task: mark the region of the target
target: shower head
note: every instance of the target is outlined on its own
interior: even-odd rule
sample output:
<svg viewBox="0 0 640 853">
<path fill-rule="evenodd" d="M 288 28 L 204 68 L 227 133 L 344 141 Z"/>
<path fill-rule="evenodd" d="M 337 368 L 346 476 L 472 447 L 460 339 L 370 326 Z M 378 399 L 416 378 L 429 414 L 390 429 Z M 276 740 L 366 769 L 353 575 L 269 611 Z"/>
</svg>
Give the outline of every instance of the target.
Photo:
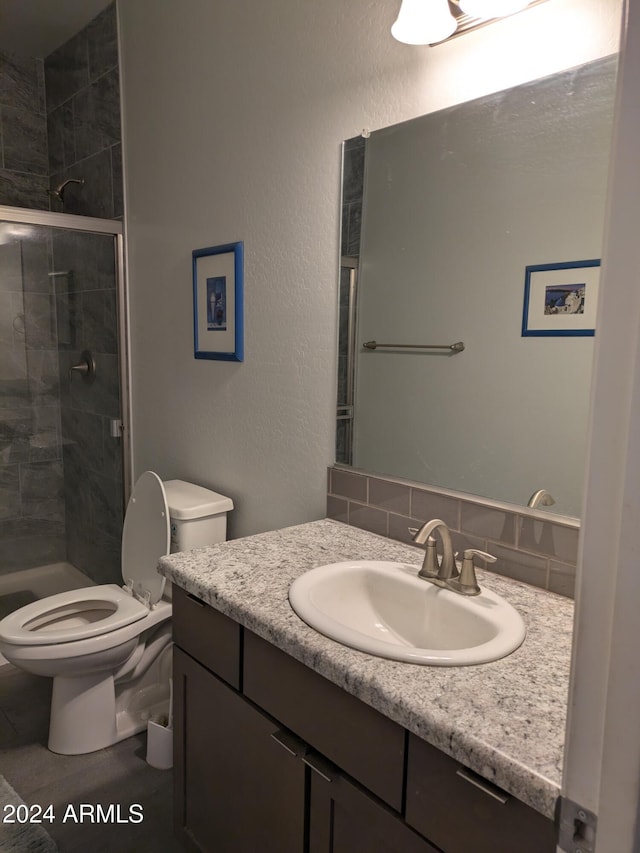
<svg viewBox="0 0 640 853">
<path fill-rule="evenodd" d="M 83 186 L 85 182 L 83 178 L 78 179 L 74 178 L 70 178 L 63 181 L 55 188 L 47 191 L 51 196 L 57 199 L 62 203 L 64 203 L 64 193 L 67 186 L 72 183 L 78 184 L 79 186 Z"/>
</svg>

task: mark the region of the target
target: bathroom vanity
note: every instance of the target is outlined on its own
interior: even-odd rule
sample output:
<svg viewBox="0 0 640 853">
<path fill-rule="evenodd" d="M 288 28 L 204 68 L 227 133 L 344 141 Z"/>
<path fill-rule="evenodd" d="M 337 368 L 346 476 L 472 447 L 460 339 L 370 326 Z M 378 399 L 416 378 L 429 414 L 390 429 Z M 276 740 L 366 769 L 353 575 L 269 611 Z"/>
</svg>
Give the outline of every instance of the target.
<svg viewBox="0 0 640 853">
<path fill-rule="evenodd" d="M 506 659 L 475 667 L 426 667 L 373 657 L 329 640 L 299 620 L 286 599 L 289 585 L 300 574 L 320 564 L 360 558 L 395 560 L 419 567 L 424 552 L 327 519 L 161 559 L 160 571 L 174 581 L 175 817 L 177 831 L 189 849 L 254 851 L 382 851 L 466 853 L 542 853 L 555 851 L 554 811 L 559 793 L 573 603 L 558 596 L 480 571 L 478 579 L 507 599 L 522 613 L 529 633 L 523 645 Z"/>
</svg>

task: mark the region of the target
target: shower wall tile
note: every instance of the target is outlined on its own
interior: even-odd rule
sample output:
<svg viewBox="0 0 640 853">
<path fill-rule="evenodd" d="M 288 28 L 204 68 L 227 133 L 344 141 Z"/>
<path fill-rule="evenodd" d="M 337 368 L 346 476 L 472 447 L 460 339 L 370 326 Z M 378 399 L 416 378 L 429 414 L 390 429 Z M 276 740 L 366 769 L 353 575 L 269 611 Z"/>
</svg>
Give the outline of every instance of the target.
<svg viewBox="0 0 640 853">
<path fill-rule="evenodd" d="M 21 257 L 21 263 L 22 281 L 20 289 L 22 292 L 51 294 L 52 290 L 52 280 L 49 275 L 50 269 L 50 229 L 46 227 L 39 227 L 31 226 L 28 239 L 19 241 L 19 250 Z"/>
<path fill-rule="evenodd" d="M 57 294 L 90 290 L 102 290 L 115 289 L 115 277 L 116 271 L 114 242 L 111 236 L 96 234 L 81 234 L 77 232 L 54 232 L 52 236 L 54 269 L 60 272 L 68 272 L 68 275 L 56 277 L 55 289 Z"/>
<path fill-rule="evenodd" d="M 111 433 L 111 418 L 102 417 L 102 424 L 103 450 L 103 471 L 104 475 L 121 484 L 123 480 L 123 469 L 122 440 L 120 436 L 114 437 Z"/>
<path fill-rule="evenodd" d="M 26 340 L 26 349 L 45 349 L 50 350 L 56 348 L 56 329 L 54 300 L 49 294 L 35 293 L 25 293 L 24 298 Z"/>
<path fill-rule="evenodd" d="M 44 519 L 28 519 L 8 523 L 0 521 L 0 575 L 61 561 L 66 559 L 66 545 L 64 523 Z"/>
<path fill-rule="evenodd" d="M 65 484 L 71 485 L 71 476 L 67 477 L 66 467 L 69 463 L 69 475 L 76 470 L 78 478 L 82 478 L 83 472 L 92 471 L 114 481 L 122 482 L 122 462 L 120 452 L 120 439 L 111 437 L 109 430 L 110 419 L 100 415 L 66 407 L 62 410 L 62 429 L 65 458 Z"/>
<path fill-rule="evenodd" d="M 0 465 L 5 465 L 13 463 L 32 462 L 54 460 L 60 458 L 59 435 L 56 421 L 48 426 L 38 422 L 33 411 L 29 410 L 26 416 L 6 419 L 0 413 Z"/>
<path fill-rule="evenodd" d="M 56 520 L 64 521 L 64 478 L 62 460 L 33 463 L 20 465 L 20 485 L 22 514 L 26 517 L 50 518 Z"/>
<path fill-rule="evenodd" d="M 2 127 L 3 168 L 18 172 L 32 173 L 38 175 L 48 175 L 48 163 L 46 125 L 41 114 L 31 112 L 25 109 L 2 106 L 0 112 Z"/>
<path fill-rule="evenodd" d="M 20 513 L 20 477 L 19 466 L 16 464 L 0 466 L 0 520 L 13 519 L 19 517 Z"/>
<path fill-rule="evenodd" d="M 21 242 L 17 240 L 0 244 L 0 292 L 17 292 L 22 294 L 23 288 L 23 262 Z"/>
<path fill-rule="evenodd" d="M 88 291 L 80 294 L 78 318 L 80 330 L 79 343 L 80 348 L 88 348 L 97 353 L 118 354 L 116 295 L 114 290 L 101 291 Z"/>
<path fill-rule="evenodd" d="M 89 476 L 91 487 L 90 517 L 92 525 L 96 528 L 101 529 L 108 536 L 114 539 L 120 537 L 122 532 L 124 511 L 123 504 L 122 484 L 107 477 L 92 472 Z"/>
<path fill-rule="evenodd" d="M 67 558 L 75 566 L 86 574 L 97 584 L 116 583 L 122 584 L 122 578 L 120 560 L 120 539 L 108 537 L 102 530 L 87 525 L 82 518 L 76 518 L 72 517 L 67 524 Z"/>
<path fill-rule="evenodd" d="M 123 172 L 122 155 L 122 145 L 118 144 L 111 147 L 111 160 L 113 187 L 113 214 L 115 218 L 121 219 L 124 214 Z"/>
<path fill-rule="evenodd" d="M 73 97 L 73 112 L 75 128 L 75 144 L 77 160 L 82 160 L 103 149 L 121 143 L 119 76 L 117 66 Z"/>
<path fill-rule="evenodd" d="M 23 461 L 29 461 L 30 439 L 32 424 L 31 413 L 27 411 L 26 416 L 19 418 L 3 419 L 0 414 L 0 464 L 6 465 Z"/>
<path fill-rule="evenodd" d="M 43 82 L 43 65 L 41 60 L 21 57 L 6 52 L 0 51 L 0 179 L 0 204 L 31 208 L 48 209 L 48 162 L 45 105 Z"/>
<path fill-rule="evenodd" d="M 95 79 L 118 65 L 118 45 L 117 22 L 114 5 L 108 7 L 90 22 L 87 28 L 87 33 L 89 64 L 89 74 L 91 79 Z"/>
<path fill-rule="evenodd" d="M 345 141 L 343 157 L 343 196 L 341 242 L 341 254 L 353 257 L 359 257 L 360 251 L 362 208 L 364 185 L 365 153 L 365 139 L 360 137 Z"/>
<path fill-rule="evenodd" d="M 40 349 L 28 349 L 26 353 L 29 388 L 29 397 L 33 405 L 58 405 L 60 397 L 59 384 L 58 350 L 42 348 Z"/>
<path fill-rule="evenodd" d="M 61 401 L 63 407 L 70 407 L 86 413 L 100 414 L 108 418 L 118 418 L 120 414 L 119 365 L 117 356 L 108 354 L 95 354 L 96 368 L 95 381 L 89 382 L 79 375 L 69 380 L 69 370 L 71 366 L 80 362 L 81 356 L 80 351 L 59 351 L 59 358 Z"/>
<path fill-rule="evenodd" d="M 47 101 L 47 109 L 51 110 L 69 99 L 78 91 L 89 84 L 89 58 L 87 32 L 85 28 L 44 59 L 44 70 Z"/>
<path fill-rule="evenodd" d="M 63 202 L 51 199 L 51 210 L 105 218 L 121 217 L 122 213 L 121 122 L 116 7 L 113 2 L 82 31 L 44 60 L 44 67 L 47 90 L 49 166 L 50 185 L 52 189 L 68 178 L 84 178 L 84 186 L 70 185 L 66 188 Z"/>
<path fill-rule="evenodd" d="M 2 168 L 0 172 L 0 204 L 16 207 L 43 210 L 48 210 L 49 206 L 49 178 L 45 175 L 31 175 L 11 172 L 10 170 Z"/>
<path fill-rule="evenodd" d="M 551 513 L 548 520 L 530 519 L 516 509 L 503 509 L 477 498 L 469 499 L 409 481 L 330 466 L 328 473 L 327 516 L 404 542 L 411 542 L 410 527 L 416 528 L 430 518 L 442 518 L 450 529 L 454 550 L 459 554 L 470 547 L 483 550 L 497 557 L 497 561 L 486 569 L 571 597 L 574 593 L 579 526 L 564 519 L 558 520 Z M 410 490 L 410 512 L 403 512 L 405 490 Z"/>
<path fill-rule="evenodd" d="M 0 51 L 0 104 L 22 109 L 27 109 L 44 113 L 45 108 L 44 98 L 43 64 L 41 60 L 29 57 L 24 57 L 8 52 Z"/>
<path fill-rule="evenodd" d="M 53 173 L 60 173 L 75 163 L 77 159 L 74 126 L 73 102 L 69 101 L 61 105 L 49 113 L 47 119 L 47 128 L 49 163 L 49 171 Z"/>
</svg>

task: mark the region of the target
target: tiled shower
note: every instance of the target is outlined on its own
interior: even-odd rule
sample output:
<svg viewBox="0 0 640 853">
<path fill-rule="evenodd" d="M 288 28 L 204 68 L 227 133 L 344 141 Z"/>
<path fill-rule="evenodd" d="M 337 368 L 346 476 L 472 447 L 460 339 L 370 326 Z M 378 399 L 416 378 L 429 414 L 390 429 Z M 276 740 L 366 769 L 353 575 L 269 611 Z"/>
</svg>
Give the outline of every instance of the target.
<svg viewBox="0 0 640 853">
<path fill-rule="evenodd" d="M 2 584 L 22 570 L 67 562 L 99 583 L 117 581 L 122 514 L 122 454 L 119 427 L 121 412 L 115 236 L 30 222 L 15 221 L 0 221 L 0 612 L 2 616 Z M 113 4 L 52 54 L 41 59 L 0 52 L 0 113 L 1 131 L 0 205 L 114 220 L 122 217 L 122 178 L 116 9 Z M 93 352 L 98 368 L 94 383 L 68 372 L 87 348 Z M 85 181 L 67 186 L 62 203 L 48 192 L 69 177 Z M 28 599 L 7 595 L 5 609 L 25 603 Z"/>
</svg>

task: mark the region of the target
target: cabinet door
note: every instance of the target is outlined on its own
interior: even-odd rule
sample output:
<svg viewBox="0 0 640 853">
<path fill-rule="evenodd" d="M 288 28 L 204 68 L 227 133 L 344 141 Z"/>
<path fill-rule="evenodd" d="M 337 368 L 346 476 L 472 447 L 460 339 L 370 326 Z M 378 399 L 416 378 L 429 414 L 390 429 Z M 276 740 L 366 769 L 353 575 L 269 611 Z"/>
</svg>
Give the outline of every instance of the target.
<svg viewBox="0 0 640 853">
<path fill-rule="evenodd" d="M 439 853 L 439 851 L 405 824 L 397 814 L 380 801 L 346 778 L 335 768 L 311 753 L 304 759 L 312 769 L 310 805 L 310 840 L 309 853 L 397 853 Z"/>
<path fill-rule="evenodd" d="M 556 851 L 556 829 L 552 820 L 544 816 L 465 768 L 453 759 L 414 735 L 409 735 L 406 805 L 406 821 L 446 853 L 549 853 Z"/>
<path fill-rule="evenodd" d="M 179 649 L 174 648 L 175 726 L 174 745 L 175 749 L 174 792 L 177 825 L 184 840 L 205 853 L 298 853 L 304 849 L 305 815 L 305 765 L 272 737 L 279 729 L 271 720 Z"/>
</svg>

